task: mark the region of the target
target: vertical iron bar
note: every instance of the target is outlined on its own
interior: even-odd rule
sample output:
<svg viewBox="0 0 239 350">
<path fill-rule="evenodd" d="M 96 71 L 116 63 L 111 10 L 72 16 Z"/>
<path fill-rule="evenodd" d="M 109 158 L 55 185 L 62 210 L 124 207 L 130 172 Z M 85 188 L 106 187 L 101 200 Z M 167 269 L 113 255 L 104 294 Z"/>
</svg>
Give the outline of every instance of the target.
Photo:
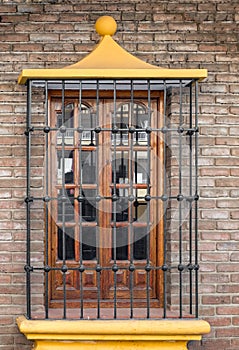
<svg viewBox="0 0 239 350">
<path fill-rule="evenodd" d="M 129 192 L 129 196 L 132 197 L 133 195 L 133 151 L 134 133 L 131 133 L 130 136 L 129 140 L 130 144 L 130 159 L 129 175 L 128 173 L 129 179 L 129 186 L 130 184 Z M 128 209 L 130 212 L 129 222 L 130 224 L 130 243 L 129 248 L 130 246 L 130 267 L 134 267 L 133 246 L 134 239 L 133 238 L 133 226 L 132 224 L 133 222 L 132 203 L 131 201 Z M 130 268 L 130 318 L 133 318 L 133 300 L 134 274 L 134 268 L 132 271 Z M 131 99 L 130 105 L 131 105 L 129 118 L 130 117 L 129 123 L 129 127 L 132 126 L 134 111 L 134 95 L 133 86 L 133 82 L 131 79 L 131 95 L 130 99 Z M 137 128 L 137 123 L 136 126 Z"/>
<path fill-rule="evenodd" d="M 196 199 L 195 202 L 195 317 L 198 318 L 198 203 Z M 196 79 L 195 84 L 195 131 L 196 129 L 195 136 L 195 198 L 198 198 L 198 82 Z"/>
<path fill-rule="evenodd" d="M 114 274 L 114 319 L 118 318 L 117 317 L 117 269 L 118 271 L 117 262 L 116 240 L 116 210 L 117 208 L 116 203 L 117 199 L 116 182 L 116 133 L 114 133 L 113 136 L 113 148 L 114 152 L 113 161 L 113 248 L 114 270 L 113 268 Z M 114 107 L 113 116 L 113 127 L 116 127 L 116 81 L 114 80 L 113 102 L 113 109 Z"/>
<path fill-rule="evenodd" d="M 150 261 L 150 233 L 151 235 L 150 228 L 150 221 L 151 223 L 150 216 L 151 207 L 150 204 L 150 190 L 151 172 L 150 174 L 151 162 L 150 160 L 151 156 L 151 149 L 150 151 L 151 143 L 151 134 L 147 132 L 147 196 L 149 196 L 149 200 L 147 203 L 147 237 L 146 241 L 147 247 L 147 260 L 146 258 L 148 269 L 147 267 L 146 273 L 147 282 L 146 280 L 147 305 L 147 318 L 150 318 L 150 267 L 149 269 Z M 148 115 L 149 127 L 151 127 L 151 97 L 150 84 L 150 80 L 148 80 L 147 82 L 147 86 L 148 108 Z"/>
<path fill-rule="evenodd" d="M 96 218 L 97 222 L 96 233 L 96 252 L 97 266 L 99 266 L 101 270 L 101 266 L 100 255 L 99 246 L 100 242 L 99 237 L 100 232 L 99 217 L 99 204 L 97 201 L 96 206 L 96 211 L 97 209 Z M 97 197 L 99 194 L 99 182 L 98 178 L 99 170 L 99 135 L 97 132 L 96 137 L 96 167 L 96 177 Z M 97 318 L 100 318 L 100 308 L 101 288 L 101 271 L 98 270 L 97 275 Z M 99 119 L 99 80 L 97 80 L 96 101 L 96 127 L 100 126 Z"/>
<path fill-rule="evenodd" d="M 182 80 L 180 80 L 180 105 L 179 126 L 179 176 L 179 196 L 182 196 L 182 134 L 181 130 L 182 126 Z M 182 206 L 181 197 L 177 197 L 179 198 L 179 264 L 181 267 L 182 263 Z M 180 267 L 179 270 L 179 293 L 180 313 L 180 318 L 182 318 L 182 271 Z"/>
<path fill-rule="evenodd" d="M 62 132 L 62 183 L 62 194 L 63 198 L 62 203 L 62 252 L 63 267 L 62 265 L 63 271 L 62 269 L 63 277 L 63 318 L 66 319 L 66 270 L 65 272 L 66 266 L 66 237 L 65 228 L 66 230 L 65 223 L 65 202 L 66 198 L 65 183 L 65 134 L 66 133 Z M 65 127 L 65 80 L 62 80 L 62 94 L 61 99 L 62 99 L 61 103 L 62 107 L 62 123 Z"/>
<path fill-rule="evenodd" d="M 190 129 L 189 136 L 189 193 L 190 199 L 192 196 L 192 164 L 193 160 L 192 147 L 192 133 Z M 190 204 L 189 211 L 189 262 L 191 268 L 192 262 L 192 201 L 189 201 L 189 206 Z M 193 312 L 192 310 L 193 306 L 192 295 L 192 270 L 190 267 L 189 274 L 189 285 L 190 301 L 189 299 L 190 305 L 190 314 L 194 313 Z M 189 98 L 190 108 L 189 106 L 190 113 L 189 128 L 192 129 L 192 83 L 190 83 L 190 94 Z"/>
<path fill-rule="evenodd" d="M 163 256 L 163 263 L 164 267 L 163 272 L 163 306 L 164 304 L 163 317 L 166 318 L 167 316 L 167 202 L 165 199 L 163 202 L 163 243 L 164 247 Z M 167 188 L 166 167 L 166 133 L 164 133 L 163 136 L 163 162 L 164 166 L 163 171 L 163 198 L 167 199 Z M 164 81 L 164 102 L 163 109 L 164 107 L 163 116 L 163 128 L 166 129 L 166 125 L 167 119 L 166 121 L 167 105 L 167 84 L 165 80 Z"/>
<path fill-rule="evenodd" d="M 31 107 L 32 85 L 32 81 L 28 79 L 27 86 L 27 121 L 26 138 L 27 136 L 26 143 L 26 153 L 27 157 L 26 161 L 27 183 L 26 193 L 27 197 L 26 204 L 26 213 L 27 229 L 26 236 L 27 234 L 26 241 L 26 287 L 27 319 L 31 319 L 31 274 L 30 270 L 31 260 L 31 246 L 30 242 L 31 238 L 31 207 L 30 209 L 31 204 L 30 200 L 31 192 L 30 176 L 31 168 L 31 129 Z"/>
<path fill-rule="evenodd" d="M 83 236 L 82 229 L 82 212 L 83 208 L 82 207 L 83 205 L 82 200 L 83 196 L 82 191 L 82 178 L 83 174 L 82 163 L 82 140 L 83 132 L 79 132 L 79 168 L 80 174 L 79 187 L 79 196 L 81 199 L 79 204 L 80 208 L 79 209 L 80 213 L 79 218 L 79 240 L 80 248 L 79 246 L 80 270 L 80 318 L 83 319 L 84 317 L 84 309 L 83 290 L 83 272 L 84 274 L 83 261 L 82 240 Z M 83 127 L 82 122 L 82 81 L 80 81 L 79 86 L 79 108 L 78 125 L 81 129 Z"/>
<path fill-rule="evenodd" d="M 48 211 L 49 209 L 49 205 L 48 201 L 46 201 L 45 206 L 46 210 L 45 211 L 45 265 L 47 268 L 45 274 L 45 316 L 46 320 L 49 316 L 49 312 L 48 314 L 49 308 L 48 300 L 49 298 L 49 273 L 48 269 L 49 261 L 49 230 L 48 225 L 49 215 Z M 49 144 L 48 140 L 49 136 L 47 132 L 45 135 L 45 157 L 46 161 L 45 178 L 45 196 L 48 197 L 49 195 L 49 148 L 48 150 Z M 48 81 L 45 81 L 45 126 L 49 126 L 48 119 Z"/>
</svg>

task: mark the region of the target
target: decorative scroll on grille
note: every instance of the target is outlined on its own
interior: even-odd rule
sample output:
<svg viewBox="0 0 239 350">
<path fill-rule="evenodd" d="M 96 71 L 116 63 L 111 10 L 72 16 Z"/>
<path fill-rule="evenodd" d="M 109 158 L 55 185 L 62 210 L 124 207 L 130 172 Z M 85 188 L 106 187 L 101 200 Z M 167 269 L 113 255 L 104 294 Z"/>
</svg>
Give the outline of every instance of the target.
<svg viewBox="0 0 239 350">
<path fill-rule="evenodd" d="M 26 259 L 27 311 L 28 318 L 141 318 L 198 317 L 198 226 L 197 207 L 198 196 L 197 173 L 197 142 L 198 132 L 197 109 L 197 81 L 187 80 L 158 80 L 73 80 L 47 81 L 29 80 L 28 85 L 27 126 L 25 134 L 27 141 L 27 194 L 25 199 L 27 211 L 27 255 Z"/>
</svg>

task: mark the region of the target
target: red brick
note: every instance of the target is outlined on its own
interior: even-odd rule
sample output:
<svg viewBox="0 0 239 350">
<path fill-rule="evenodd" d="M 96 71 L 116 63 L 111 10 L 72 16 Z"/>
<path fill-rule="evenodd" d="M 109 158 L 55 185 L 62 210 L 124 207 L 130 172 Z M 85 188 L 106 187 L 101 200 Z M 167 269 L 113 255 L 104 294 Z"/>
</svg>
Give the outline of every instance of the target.
<svg viewBox="0 0 239 350">
<path fill-rule="evenodd" d="M 230 150 L 228 148 L 224 147 L 225 148 L 219 147 L 212 147 L 214 148 L 203 149 L 202 151 L 202 155 L 205 156 L 226 156 L 230 155 Z"/>
<path fill-rule="evenodd" d="M 230 214 L 231 218 L 234 219 L 239 219 L 239 211 L 238 210 L 236 211 L 232 211 Z"/>
<path fill-rule="evenodd" d="M 212 198 L 224 197 L 228 197 L 229 193 L 229 191 L 221 188 L 215 188 L 211 189 L 211 188 L 209 189 L 201 189 L 200 193 L 200 197 L 205 198 L 209 198 L 214 197 Z"/>
<path fill-rule="evenodd" d="M 231 146 L 234 145 L 239 146 L 239 139 L 235 137 L 227 136 L 229 137 L 217 137 L 215 143 L 216 141 L 216 145 L 227 145 Z"/>
<path fill-rule="evenodd" d="M 230 285 L 226 284 L 228 285 L 218 285 L 217 288 L 217 292 L 220 293 L 238 293 L 239 291 L 239 287 L 238 283 L 237 285 Z M 229 312 L 228 315 L 230 314 L 230 310 L 228 309 L 227 311 Z M 226 315 L 226 309 L 223 309 Z M 237 314 L 238 312 L 238 308 L 236 313 Z M 235 308 L 234 309 L 235 311 Z"/>
<path fill-rule="evenodd" d="M 223 179 L 216 179 L 216 186 L 221 187 L 238 187 L 239 185 L 239 178 L 227 179 L 229 178 L 225 178 Z M 235 159 L 238 163 L 239 165 L 239 160 Z M 226 164 L 224 165 L 228 165 L 230 164 Z M 218 162 L 219 163 L 219 159 Z M 219 165 L 221 164 L 217 164 Z"/>
<path fill-rule="evenodd" d="M 225 304 L 229 304 L 231 299 L 230 296 L 203 296 L 202 299 L 203 304 L 208 305 L 206 304 L 212 305 Z"/>
<path fill-rule="evenodd" d="M 217 222 L 217 228 L 220 230 L 237 230 L 238 228 L 238 224 L 237 222 L 229 221 L 219 221 L 221 222 Z"/>
<path fill-rule="evenodd" d="M 18 12 L 21 13 L 36 13 L 40 14 L 43 13 L 43 6 L 41 5 L 34 4 L 30 5 L 28 4 L 19 4 L 17 7 Z"/>
<path fill-rule="evenodd" d="M 201 214 L 202 219 L 228 219 L 229 217 L 229 212 L 225 210 L 203 210 L 202 209 Z"/>
<path fill-rule="evenodd" d="M 217 261 L 217 262 L 224 261 L 229 261 L 229 257 L 227 253 L 219 253 L 214 252 L 210 253 L 202 253 L 201 256 L 201 260 L 204 261 L 214 261 L 212 262 Z M 238 288 L 239 290 L 239 285 Z"/>
<path fill-rule="evenodd" d="M 237 317 L 232 317 L 232 324 L 236 326 L 238 326 L 239 324 L 239 316 Z M 238 343 L 239 338 L 237 341 Z"/>
<path fill-rule="evenodd" d="M 218 167 L 211 168 L 213 167 L 208 168 L 204 167 L 204 168 L 200 170 L 201 177 L 202 176 L 229 176 L 230 174 L 230 169 L 224 168 L 216 168 Z"/>
<path fill-rule="evenodd" d="M 230 337 L 228 336 L 234 337 L 238 337 L 239 335 L 239 327 L 228 327 L 230 328 L 225 328 L 219 329 L 216 331 L 216 335 L 219 337 Z M 232 313 L 233 315 L 233 311 L 235 312 L 235 309 L 238 312 L 235 308 L 231 308 Z"/>
<path fill-rule="evenodd" d="M 206 273 L 202 275 L 202 283 L 208 283 L 206 282 L 213 283 L 228 283 L 229 281 L 229 277 L 227 275 L 217 274 L 218 273 L 212 274 L 210 273 L 206 274 Z M 213 261 L 213 259 L 211 260 L 207 258 L 207 256 L 210 254 L 204 254 L 206 255 L 206 258 L 201 260 L 206 261 Z M 211 255 L 213 255 L 213 257 L 215 257 L 215 253 Z M 218 261 L 216 258 L 215 261 Z"/>
<path fill-rule="evenodd" d="M 213 44 L 215 45 L 209 44 L 201 44 L 199 45 L 199 49 L 200 51 L 209 52 L 226 52 L 227 50 L 227 45 Z"/>
<path fill-rule="evenodd" d="M 223 240 L 228 241 L 230 239 L 230 235 L 229 233 L 221 232 L 221 234 L 218 230 L 216 233 L 202 232 L 201 237 L 202 240 L 212 240 L 212 239 L 216 241 L 222 241 L 220 240 L 225 241 Z"/>
</svg>

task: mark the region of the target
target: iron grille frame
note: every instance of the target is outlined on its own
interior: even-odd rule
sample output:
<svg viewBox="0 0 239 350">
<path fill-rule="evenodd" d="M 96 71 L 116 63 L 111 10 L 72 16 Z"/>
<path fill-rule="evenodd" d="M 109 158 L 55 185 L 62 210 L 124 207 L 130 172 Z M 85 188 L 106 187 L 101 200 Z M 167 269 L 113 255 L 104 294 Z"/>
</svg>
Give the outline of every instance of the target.
<svg viewBox="0 0 239 350">
<path fill-rule="evenodd" d="M 27 83 L 27 119 L 25 135 L 26 139 L 26 221 L 27 225 L 26 236 L 26 263 L 25 267 L 26 277 L 26 317 L 32 320 L 32 309 L 34 305 L 32 301 L 32 275 L 36 273 L 44 273 L 45 278 L 44 293 L 45 319 L 49 319 L 49 273 L 58 268 L 50 266 L 48 253 L 49 247 L 48 206 L 52 199 L 49 194 L 49 180 L 47 170 L 45 176 L 45 195 L 40 197 L 32 195 L 31 174 L 33 166 L 31 162 L 32 148 L 32 138 L 35 132 L 42 132 L 44 136 L 45 147 L 49 147 L 48 135 L 52 130 L 49 124 L 49 116 L 48 94 L 53 89 L 61 89 L 62 106 L 64 106 L 65 96 L 65 91 L 78 89 L 80 102 L 84 85 L 91 89 L 96 90 L 96 116 L 99 112 L 100 90 L 103 86 L 113 90 L 114 113 L 116 112 L 117 90 L 125 89 L 130 91 L 131 104 L 134 100 L 133 91 L 139 89 L 143 89 L 147 92 L 149 108 L 148 112 L 150 116 L 150 95 L 152 90 L 158 90 L 163 91 L 164 100 L 163 107 L 163 127 L 154 131 L 149 126 L 147 130 L 147 149 L 150 153 L 150 132 L 160 133 L 160 137 L 165 138 L 170 134 L 178 137 L 178 193 L 169 195 L 167 179 L 164 175 L 163 188 L 163 193 L 155 199 L 163 202 L 164 212 L 164 218 L 163 222 L 164 230 L 163 235 L 164 239 L 163 266 L 151 266 L 149 258 L 149 243 L 147 247 L 147 262 L 144 268 L 147 274 L 147 296 L 146 319 L 151 319 L 151 312 L 149 286 L 150 271 L 159 269 L 163 274 L 163 311 L 160 318 L 170 318 L 168 292 L 170 288 L 171 270 L 176 271 L 179 279 L 178 294 L 178 305 L 177 318 L 193 317 L 198 318 L 198 272 L 199 268 L 198 257 L 198 133 L 198 79 L 159 79 L 139 80 L 135 79 L 109 80 L 100 79 L 78 80 L 43 80 L 29 79 Z M 43 202 L 46 208 L 45 229 L 45 256 L 41 266 L 34 264 L 31 245 L 32 235 L 31 214 L 34 209 L 32 204 L 38 201 Z M 168 258 L 169 249 L 167 217 L 168 201 L 174 201 L 178 203 L 178 263 L 171 266 Z M 82 259 L 82 245 L 80 263 L 77 268 L 71 268 L 67 266 L 66 256 L 65 237 L 63 233 L 63 255 L 61 271 L 63 275 L 64 296 L 63 301 L 63 319 L 67 319 L 67 305 L 66 272 L 72 269 L 79 271 L 81 280 L 85 270 Z M 34 94 L 35 89 L 44 90 L 45 125 L 35 125 L 32 120 L 33 106 L 36 101 Z M 186 137 L 188 146 L 189 192 L 184 195 L 182 186 L 183 182 L 182 172 L 183 162 L 183 141 Z M 186 265 L 183 256 L 185 242 L 183 236 L 183 210 L 182 206 L 185 201 L 189 204 L 188 219 L 188 260 Z M 178 125 L 172 127 L 168 125 L 169 109 L 173 101 L 172 92 L 177 89 L 178 107 Z M 95 269 L 97 276 L 98 293 L 97 300 L 97 318 L 101 319 L 101 304 L 100 275 L 102 270 L 109 269 L 100 265 L 99 256 Z M 117 319 L 117 285 L 116 274 L 118 270 L 117 261 L 115 253 L 112 269 L 114 276 L 114 308 L 113 319 Z M 184 314 L 183 275 L 188 274 L 189 301 L 187 305 L 188 313 Z M 187 92 L 188 124 L 186 129 L 184 123 L 184 92 L 185 88 Z M 81 283 L 81 293 L 79 313 L 79 319 L 85 319 L 84 308 L 83 288 Z M 131 287 L 130 292 L 130 318 L 134 318 L 134 302 L 133 291 Z M 131 255 L 129 271 L 130 275 L 130 286 L 132 287 L 133 276 L 135 270 L 132 254 Z M 150 202 L 150 190 L 148 181 L 148 191 L 146 200 L 148 204 L 147 215 L 149 224 Z M 49 165 L 49 159 L 46 151 L 46 171 Z M 164 154 L 167 155 L 167 143 L 164 142 Z M 167 156 L 163 161 L 165 170 L 167 167 Z M 64 165 L 62 183 L 65 187 Z M 64 233 L 64 204 L 63 202 L 63 231 Z M 114 179 L 114 190 L 116 195 L 116 179 Z M 62 153 L 64 157 L 64 142 L 62 142 Z M 150 158 L 148 152 L 148 168 L 150 168 Z M 114 142 L 114 152 L 116 152 L 116 147 Z M 62 117 L 64 121 L 64 108 Z M 147 240 L 151 239 L 148 234 Z"/>
</svg>

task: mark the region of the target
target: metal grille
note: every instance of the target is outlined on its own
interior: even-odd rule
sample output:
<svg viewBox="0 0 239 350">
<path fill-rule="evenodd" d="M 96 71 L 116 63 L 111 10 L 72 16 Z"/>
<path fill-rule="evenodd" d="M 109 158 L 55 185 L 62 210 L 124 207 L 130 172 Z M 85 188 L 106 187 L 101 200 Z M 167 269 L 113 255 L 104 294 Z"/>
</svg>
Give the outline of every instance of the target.
<svg viewBox="0 0 239 350">
<path fill-rule="evenodd" d="M 73 318 L 98 318 L 141 318 L 198 317 L 198 218 L 197 214 L 198 190 L 197 180 L 198 124 L 197 107 L 198 81 L 185 80 L 119 80 L 45 81 L 29 80 L 27 90 L 27 125 L 25 134 L 27 141 L 27 194 L 25 199 L 27 212 L 26 267 L 27 318 Z M 103 258 L 102 235 L 103 210 L 106 206 L 110 210 L 105 215 L 109 217 L 108 233 L 111 261 L 106 265 Z M 54 311 L 51 300 L 53 280 L 57 274 L 61 276 L 61 299 L 58 306 L 59 314 Z M 88 306 L 89 302 L 88 288 L 85 279 L 88 272 L 95 276 L 95 292 L 91 296 L 96 311 L 93 316 Z M 77 307 L 69 307 L 72 298 L 69 289 L 69 276 L 74 276 L 78 290 Z M 110 297 L 106 298 L 112 311 L 106 311 L 102 279 L 112 280 Z M 54 111 L 55 125 L 52 121 L 51 91 L 58 91 L 59 110 Z M 102 160 L 108 169 L 109 188 L 106 192 L 103 187 Z M 125 274 L 128 294 L 121 292 L 119 278 L 121 272 Z M 140 298 L 136 283 L 139 275 L 145 275 Z M 40 171 L 44 185 L 36 183 L 36 166 Z M 110 95 L 108 112 L 102 110 L 106 95 Z M 95 108 L 86 104 L 88 93 Z M 45 243 L 40 252 L 36 243 L 40 241 Z M 55 248 L 56 264 L 52 260 L 52 247 Z M 126 294 L 128 298 L 123 307 L 119 305 Z M 38 228 L 37 220 L 44 222 L 44 228 Z M 156 257 L 152 260 L 152 248 Z M 157 95 L 157 103 L 152 103 Z M 139 102 L 144 96 L 144 103 Z M 55 166 L 58 172 L 54 173 Z"/>
</svg>

